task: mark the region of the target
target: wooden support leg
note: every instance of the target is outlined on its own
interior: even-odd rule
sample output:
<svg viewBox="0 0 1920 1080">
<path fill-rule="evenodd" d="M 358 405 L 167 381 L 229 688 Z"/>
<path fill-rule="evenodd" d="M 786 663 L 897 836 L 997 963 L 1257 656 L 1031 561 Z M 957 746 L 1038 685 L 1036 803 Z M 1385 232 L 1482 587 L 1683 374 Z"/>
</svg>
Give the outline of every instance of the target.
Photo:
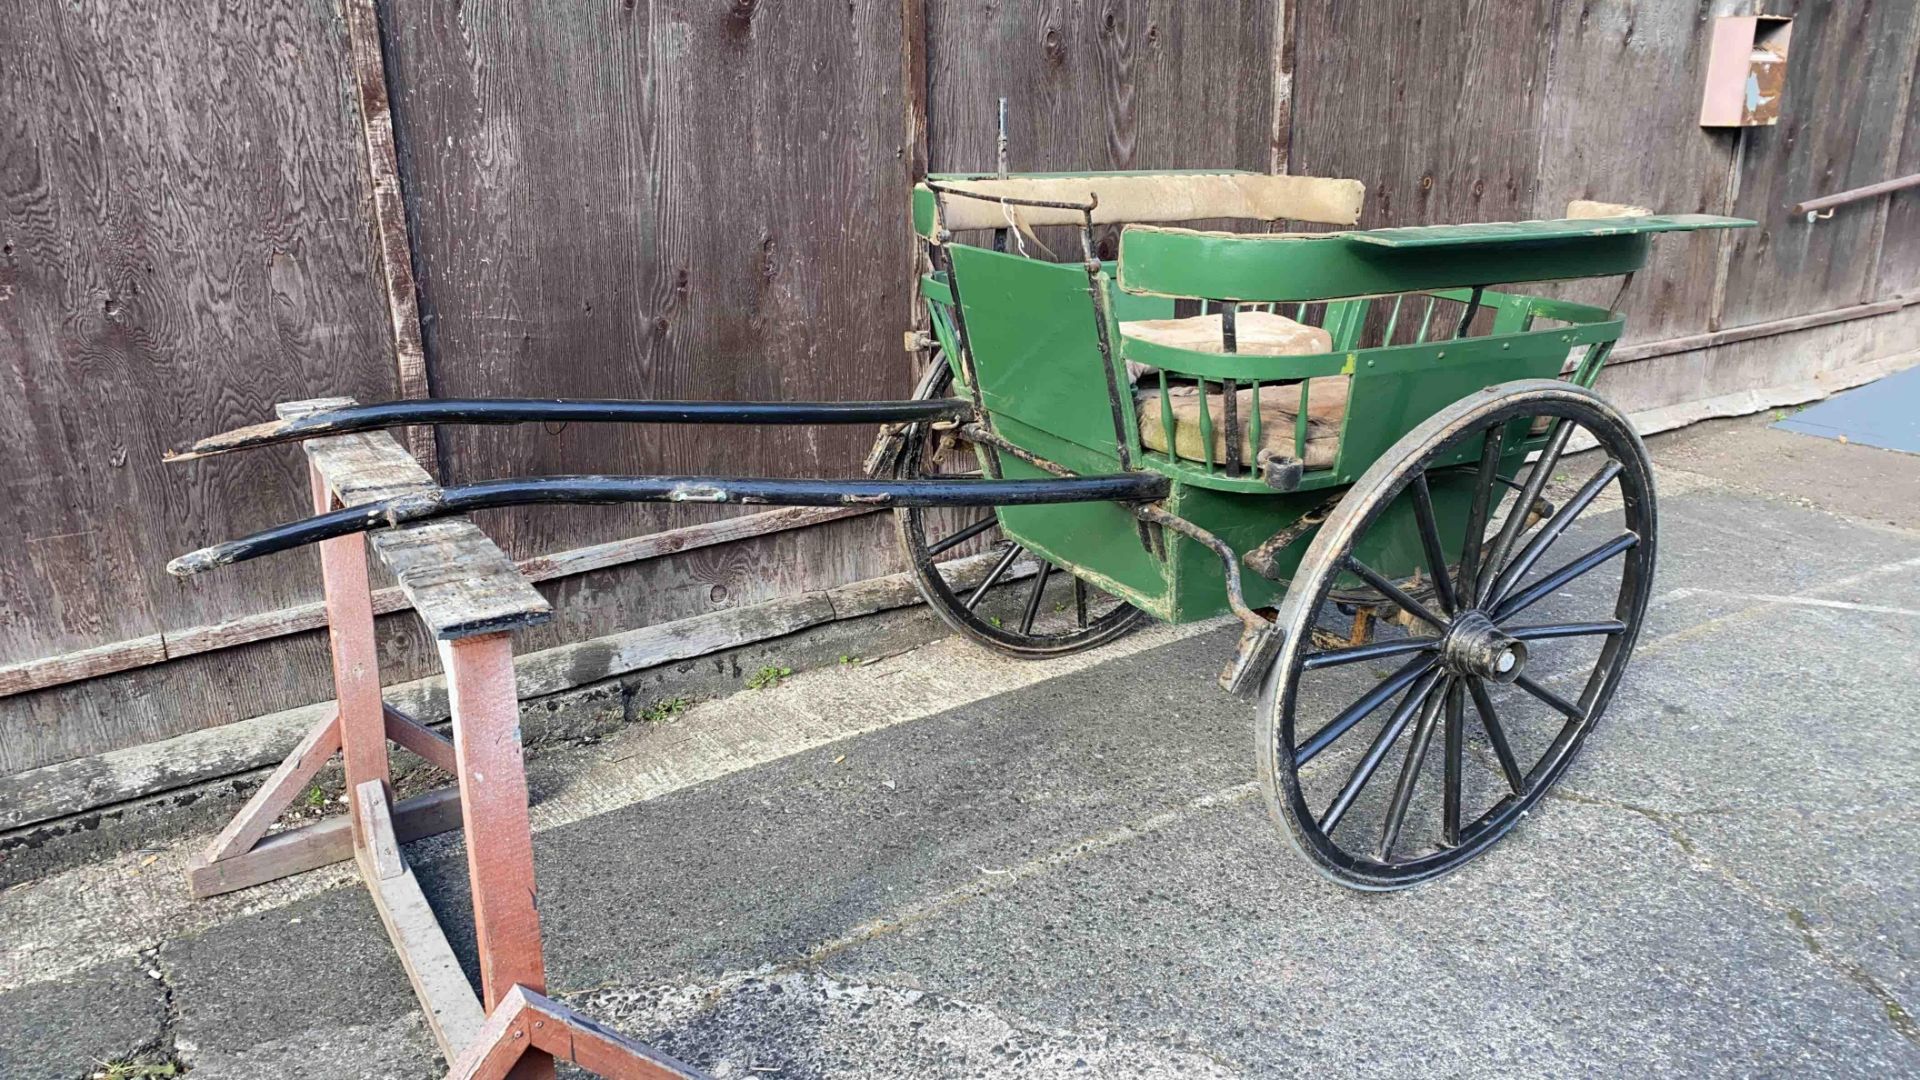
<svg viewBox="0 0 1920 1080">
<path fill-rule="evenodd" d="M 537 992 L 545 989 L 526 787 L 510 639 L 505 632 L 440 642 L 440 651 L 447 680 L 465 830 L 484 1006 L 492 1013 L 516 986 Z M 554 1076 L 550 1055 L 536 1051 L 519 1057 L 511 1075 L 517 1080 Z"/>
<path fill-rule="evenodd" d="M 704 1075 L 665 1054 L 606 1029 L 580 1014 L 533 991 L 514 986 L 491 1015 L 473 1045 L 453 1063 L 446 1080 L 497 1080 L 515 1075 L 510 1071 L 530 1049 L 577 1065 L 609 1080 L 699 1080 Z"/>
<path fill-rule="evenodd" d="M 366 845 L 356 850 L 361 875 L 425 1013 L 430 1028 L 444 1056 L 451 1061 L 477 1039 L 486 1017 L 415 877 L 401 853 L 384 792 L 376 781 L 368 781 L 354 793 L 369 827 Z"/>
<path fill-rule="evenodd" d="M 211 842 L 200 860 L 202 866 L 249 852 L 266 835 L 273 822 L 341 746 L 337 714 L 312 727 L 288 756 L 268 777 L 231 821 Z"/>
<path fill-rule="evenodd" d="M 352 792 L 369 780 L 378 780 L 387 791 L 389 779 L 385 723 L 365 541 L 357 534 L 320 542 L 319 546 L 347 791 Z M 329 486 L 317 468 L 310 469 L 315 512 L 326 512 L 336 504 Z M 364 843 L 365 825 L 353 800 L 349 801 L 357 839 Z"/>
</svg>

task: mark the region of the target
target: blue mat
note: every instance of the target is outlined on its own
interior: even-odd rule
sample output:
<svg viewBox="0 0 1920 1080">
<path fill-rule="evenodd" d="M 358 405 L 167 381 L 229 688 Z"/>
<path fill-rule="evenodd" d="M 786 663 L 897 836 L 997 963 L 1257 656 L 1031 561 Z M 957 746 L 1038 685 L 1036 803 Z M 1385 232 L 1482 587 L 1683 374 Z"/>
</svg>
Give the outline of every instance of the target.
<svg viewBox="0 0 1920 1080">
<path fill-rule="evenodd" d="M 1819 436 L 1920 455 L 1920 367 L 1915 367 L 1844 392 L 1775 423 L 1772 427 Z"/>
</svg>

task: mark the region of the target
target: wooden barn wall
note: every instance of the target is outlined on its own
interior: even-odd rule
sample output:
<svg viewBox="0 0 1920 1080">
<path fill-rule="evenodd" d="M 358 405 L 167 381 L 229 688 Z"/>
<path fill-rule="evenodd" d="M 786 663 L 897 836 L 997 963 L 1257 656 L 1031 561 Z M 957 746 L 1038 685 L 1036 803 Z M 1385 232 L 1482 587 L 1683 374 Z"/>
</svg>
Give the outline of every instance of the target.
<svg viewBox="0 0 1920 1080">
<path fill-rule="evenodd" d="M 510 4 L 430 0 L 383 5 L 401 169 L 410 202 L 434 387 L 439 396 L 593 396 L 763 400 L 901 397 L 908 392 L 898 324 L 906 285 L 891 224 L 902 216 L 910 183 L 900 161 L 900 8 L 898 0 L 821 4 L 723 4 L 696 0 L 580 5 L 565 19 Z M 863 428 L 571 426 L 556 431 L 468 428 L 442 431 L 443 480 L 587 471 L 848 476 L 872 438 Z M 504 511 L 484 523 L 509 551 L 519 557 L 686 524 L 713 514 L 695 505 Z M 808 554 L 829 575 L 884 569 L 864 552 L 830 545 Z M 743 566 L 744 575 L 792 587 L 803 567 Z"/>
<path fill-rule="evenodd" d="M 1920 40 L 1920 6 L 1912 3 L 1831 3 L 1826 0 L 1768 3 L 1767 12 L 1794 16 L 1789 79 L 1778 125 L 1743 132 L 1733 213 L 1761 221 L 1761 228 L 1733 238 L 1719 323 L 1730 327 L 1846 306 L 1873 299 L 1874 274 L 1890 201 L 1882 198 L 1835 209 L 1833 218 L 1812 224 L 1788 212 L 1799 199 L 1894 177 L 1914 74 L 1915 42 Z"/>
<path fill-rule="evenodd" d="M 272 402 L 329 388 L 374 399 L 394 394 L 395 370 L 369 255 L 363 152 L 344 74 L 345 25 L 326 5 L 257 0 L 131 5 L 100 0 L 21 0 L 0 23 L 0 386 L 0 665 L 128 640 L 158 648 L 162 632 L 318 598 L 317 580 L 296 560 L 257 564 L 183 584 L 164 574 L 167 558 L 205 542 L 301 514 L 306 499 L 304 469 L 289 455 L 214 460 L 191 468 L 161 464 L 162 451 L 184 439 L 268 416 Z M 181 699 L 155 698 L 134 687 L 63 695 L 57 707 L 21 698 L 0 699 L 0 771 L 158 737 L 251 712 L 275 698 L 287 675 L 273 665 L 231 667 Z"/>
<path fill-rule="evenodd" d="M 1008 98 L 1014 170 L 1230 166 L 1363 178 L 1369 189 L 1364 225 L 1555 216 L 1576 196 L 1761 218 L 1760 231 L 1666 239 L 1628 297 L 1631 343 L 1659 342 L 1909 294 L 1920 287 L 1920 191 L 1849 207 L 1813 226 L 1786 213 L 1793 200 L 1920 169 L 1913 93 L 1920 29 L 1914 4 L 1767 3 L 1798 18 L 1784 121 L 1775 129 L 1703 132 L 1694 121 L 1712 16 L 1753 12 L 1753 0 L 1227 0 L 1203 5 L 1166 0 L 608 0 L 535 15 L 503 0 L 378 0 L 430 389 L 435 394 L 848 400 L 904 394 L 914 252 L 905 225 L 906 192 L 917 172 L 991 169 L 997 97 Z M 339 392 L 376 400 L 398 392 L 339 3 L 188 0 L 145 15 L 101 0 L 26 0 L 1 27 L 0 236 L 0 665 L 100 648 L 162 655 L 161 635 L 274 612 L 316 598 L 312 554 L 285 556 L 179 583 L 160 569 L 179 550 L 302 514 L 303 463 L 290 448 L 163 469 L 164 446 L 265 416 L 272 401 Z M 324 636 L 306 632 L 0 698 L 0 774 L 126 746 L 327 697 Z M 527 651 L 898 570 L 886 517 L 877 514 L 598 570 L 543 584 L 560 617 L 522 637 Z M 850 476 L 867 446 L 868 430 L 571 427 L 445 430 L 437 446 L 442 480 L 585 471 Z M 1793 349 L 1819 350 L 1819 369 L 1901 350 L 1920 307 L 1900 314 L 1622 365 L 1607 377 L 1634 406 L 1740 389 L 1796 372 Z M 710 507 L 632 507 L 492 512 L 482 522 L 519 558 L 710 520 Z M 431 672 L 434 656 L 409 615 L 380 620 L 383 673 L 393 682 Z M 1605 300 L 1612 288 L 1569 285 L 1569 293 Z"/>
</svg>

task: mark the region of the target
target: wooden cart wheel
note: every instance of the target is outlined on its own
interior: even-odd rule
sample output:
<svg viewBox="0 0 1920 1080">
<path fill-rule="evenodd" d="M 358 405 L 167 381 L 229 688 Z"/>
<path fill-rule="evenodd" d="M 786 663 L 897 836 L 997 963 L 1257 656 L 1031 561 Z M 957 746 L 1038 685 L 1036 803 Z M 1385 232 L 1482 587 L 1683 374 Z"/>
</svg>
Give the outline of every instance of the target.
<svg viewBox="0 0 1920 1080">
<path fill-rule="evenodd" d="M 1095 648 L 1132 631 L 1145 617 L 1143 612 L 1038 558 L 1001 533 L 995 509 L 981 507 L 956 509 L 900 508 L 894 518 L 905 556 L 920 591 L 934 612 L 953 629 L 1003 654 L 1036 660 Z M 912 424 L 892 470 L 896 479 L 980 475 L 974 444 L 958 437 L 950 425 Z M 935 371 L 922 384 L 917 397 L 949 397 L 954 382 L 945 358 L 935 355 Z"/>
<path fill-rule="evenodd" d="M 1272 811 L 1285 834 L 1324 875 L 1364 891 L 1404 888 L 1455 869 L 1504 836 L 1566 770 L 1603 713 L 1620 679 L 1643 623 L 1655 558 L 1655 506 L 1651 463 L 1630 423 L 1598 395 L 1569 383 L 1533 379 L 1489 388 L 1443 410 L 1402 438 L 1355 483 L 1313 539 L 1278 615 L 1285 642 L 1262 690 L 1258 729 L 1260 777 Z M 1313 628 L 1331 613 L 1330 593 L 1358 579 L 1414 615 L 1412 632 L 1386 631 L 1366 645 L 1330 648 L 1315 644 Z M 1423 603 L 1356 557 L 1376 525 L 1405 529 L 1410 522 L 1435 594 Z M 1502 478 L 1502 449 L 1545 423 L 1548 436 L 1536 462 Z M 1552 478 L 1581 483 L 1550 516 L 1530 529 L 1525 512 Z M 1562 461 L 1569 439 L 1578 433 L 1597 449 Z"/>
</svg>

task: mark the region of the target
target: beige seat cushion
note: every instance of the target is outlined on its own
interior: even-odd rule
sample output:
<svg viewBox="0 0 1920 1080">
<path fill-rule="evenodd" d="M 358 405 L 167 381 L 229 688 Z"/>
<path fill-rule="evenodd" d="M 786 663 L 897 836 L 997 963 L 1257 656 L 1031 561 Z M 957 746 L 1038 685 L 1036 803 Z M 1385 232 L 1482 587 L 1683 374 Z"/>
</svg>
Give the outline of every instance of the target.
<svg viewBox="0 0 1920 1080">
<path fill-rule="evenodd" d="M 1146 388 L 1135 393 L 1141 439 L 1146 448 L 1196 461 L 1206 461 L 1205 444 L 1199 421 L 1202 399 L 1194 386 L 1172 388 L 1168 396 L 1174 420 L 1171 439 L 1162 422 L 1160 391 Z M 1278 457 L 1293 458 L 1299 384 L 1263 385 L 1260 392 L 1261 443 L 1254 447 L 1249 421 L 1253 406 L 1253 390 L 1244 388 L 1236 394 L 1236 417 L 1241 433 L 1241 459 L 1250 465 L 1257 461 L 1259 449 L 1269 449 Z M 1309 379 L 1308 436 L 1304 465 L 1308 468 L 1327 468 L 1334 463 L 1347 404 L 1349 379 L 1343 375 Z M 1224 462 L 1226 450 L 1225 394 L 1212 392 L 1204 398 L 1213 428 L 1213 461 Z"/>
<path fill-rule="evenodd" d="M 1325 329 L 1304 324 L 1280 315 L 1260 310 L 1245 310 L 1236 314 L 1236 344 L 1238 353 L 1246 355 L 1279 356 L 1311 355 L 1331 351 L 1331 334 Z M 1216 313 L 1183 318 L 1123 322 L 1120 327 L 1122 336 L 1153 344 L 1201 352 L 1219 353 L 1223 351 L 1222 316 Z"/>
</svg>

